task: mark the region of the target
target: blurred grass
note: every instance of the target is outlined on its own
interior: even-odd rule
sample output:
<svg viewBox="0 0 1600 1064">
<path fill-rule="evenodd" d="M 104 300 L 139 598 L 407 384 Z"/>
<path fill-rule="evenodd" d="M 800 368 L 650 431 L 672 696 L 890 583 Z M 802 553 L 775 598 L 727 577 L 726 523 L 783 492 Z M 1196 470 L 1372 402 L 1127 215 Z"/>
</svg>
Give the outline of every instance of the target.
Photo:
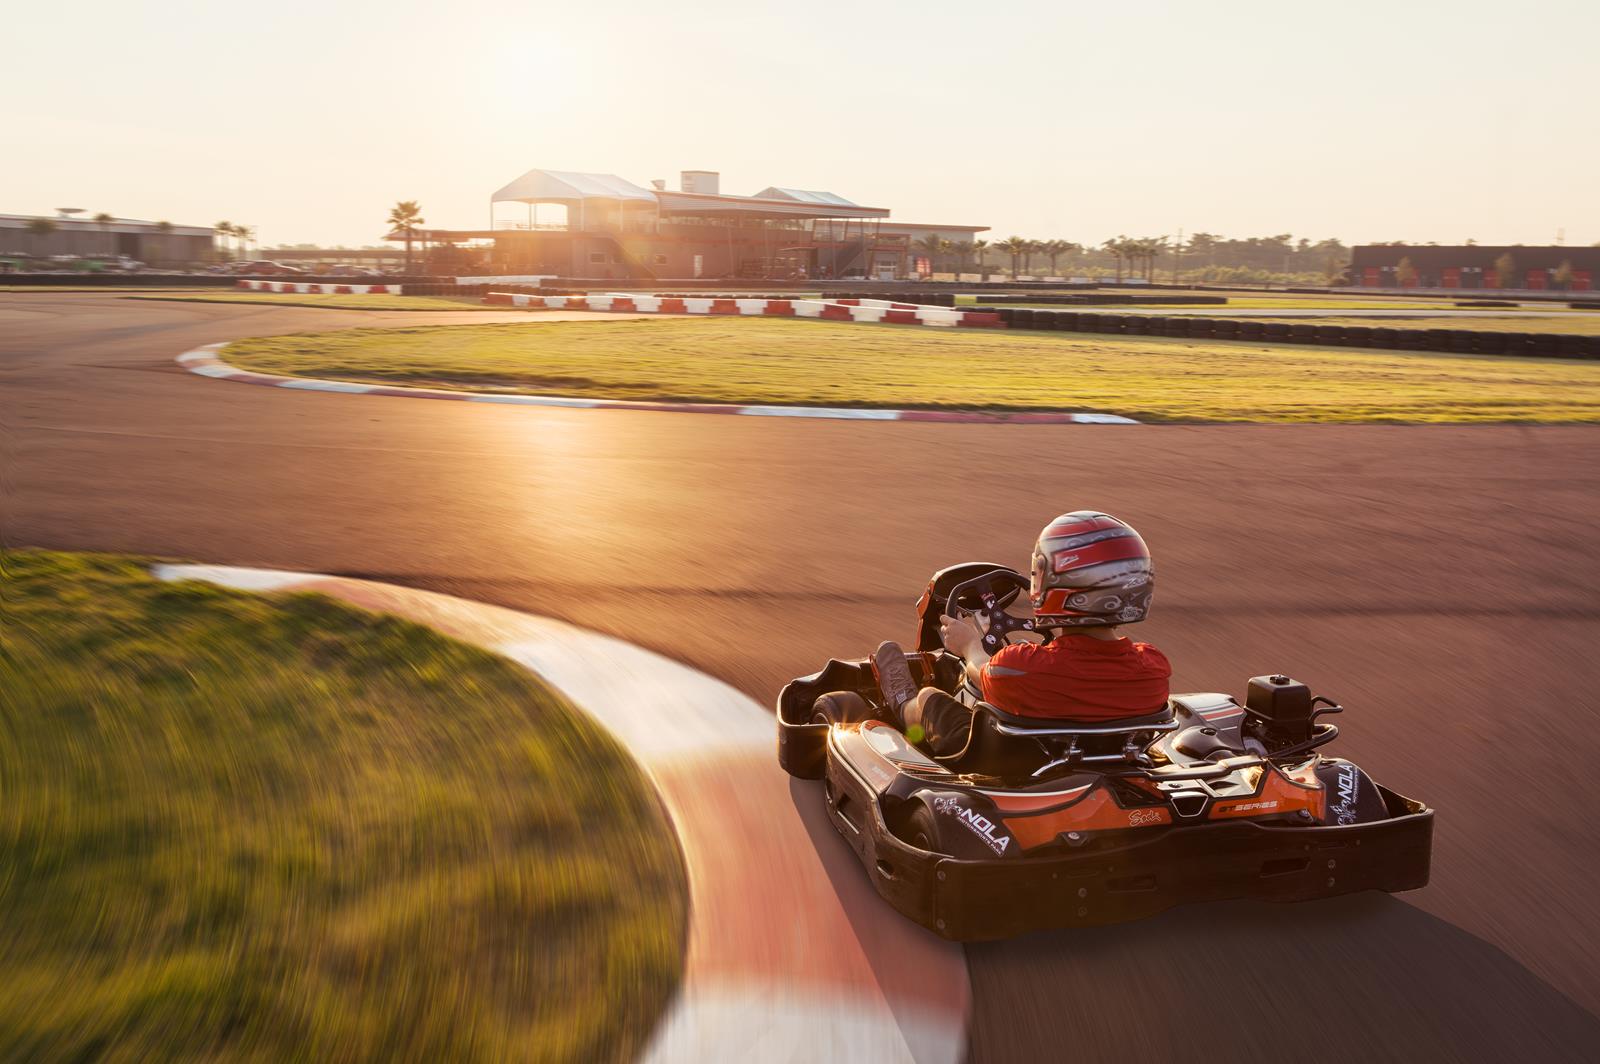
<svg viewBox="0 0 1600 1064">
<path fill-rule="evenodd" d="M 447 297 L 374 294 L 276 293 L 231 290 L 200 289 L 164 295 L 129 295 L 130 299 L 158 301 L 216 303 L 254 303 L 283 306 L 315 307 L 335 309 L 394 311 L 504 311 L 518 308 L 484 306 L 480 297 Z M 351 284 L 365 284 L 382 282 L 356 279 Z"/>
<path fill-rule="evenodd" d="M 0 1060 L 627 1060 L 639 1051 L 681 975 L 686 891 L 677 845 L 653 794 L 616 744 L 517 666 L 413 624 L 310 595 L 253 596 L 195 583 L 157 583 L 134 559 L 10 551 L 0 585 L 0 922 Z"/>
<path fill-rule="evenodd" d="M 1362 317 L 1319 316 L 1314 318 L 1295 318 L 1253 317 L 1248 320 L 1264 322 L 1281 321 L 1293 324 L 1337 325 L 1411 329 L 1437 329 L 1583 335 L 1600 335 L 1600 313 L 1567 309 L 1535 316 L 1501 317 L 1405 317 L 1400 314 L 1380 318 Z"/>
<path fill-rule="evenodd" d="M 915 408 L 1105 411 L 1153 421 L 1351 422 L 1600 421 L 1600 363 L 1090 334 L 892 326 L 753 318 L 684 317 L 349 330 L 248 339 L 229 345 L 222 354 L 229 363 L 263 372 L 378 383 L 625 399 Z"/>
<path fill-rule="evenodd" d="M 1447 301 L 1418 301 L 1305 296 L 1265 297 L 1212 293 L 1194 293 L 1209 296 L 1223 295 L 1227 307 L 1247 309 L 1419 309 L 1453 309 L 1454 303 Z M 1078 311 L 1094 313 L 1122 313 L 1128 304 L 1076 304 L 1022 303 L 1005 305 L 1065 311 Z M 1208 304 L 1140 302 L 1135 309 L 1175 309 L 1204 311 Z M 959 305 L 981 305 L 985 301 L 981 295 L 957 295 L 956 300 Z M 1219 307 L 1223 304 L 1209 304 Z"/>
</svg>

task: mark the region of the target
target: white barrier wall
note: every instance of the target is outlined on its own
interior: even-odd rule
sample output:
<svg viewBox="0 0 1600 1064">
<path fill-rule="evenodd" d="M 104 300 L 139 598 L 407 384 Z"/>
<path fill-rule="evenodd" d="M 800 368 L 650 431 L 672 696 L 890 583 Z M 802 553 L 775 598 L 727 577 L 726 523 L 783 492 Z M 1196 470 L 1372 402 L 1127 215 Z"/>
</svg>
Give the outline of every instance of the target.
<svg viewBox="0 0 1600 1064">
<path fill-rule="evenodd" d="M 237 288 L 246 290 L 285 293 L 318 294 L 402 294 L 402 286 L 390 284 L 347 284 L 304 282 L 288 282 L 242 279 L 237 282 Z"/>
<path fill-rule="evenodd" d="M 488 293 L 484 298 L 484 304 L 549 309 L 743 316 L 798 317 L 866 323 L 909 324 L 942 327 L 1002 327 L 997 313 L 867 299 L 830 301 L 799 299 L 672 297 L 626 293 L 593 293 L 545 296 L 510 293 Z"/>
</svg>

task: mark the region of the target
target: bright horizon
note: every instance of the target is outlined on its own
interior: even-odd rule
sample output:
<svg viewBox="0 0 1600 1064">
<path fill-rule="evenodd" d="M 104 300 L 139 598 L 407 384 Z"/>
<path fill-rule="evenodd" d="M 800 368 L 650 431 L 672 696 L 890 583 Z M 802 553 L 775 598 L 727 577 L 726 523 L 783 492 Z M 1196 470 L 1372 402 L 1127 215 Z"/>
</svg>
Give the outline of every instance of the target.
<svg viewBox="0 0 1600 1064">
<path fill-rule="evenodd" d="M 1600 135 L 1583 82 L 1600 10 L 1575 0 L 1552 0 L 1528 15 L 1502 3 L 1352 3 L 1313 10 L 1248 0 L 1201 6 L 1155 0 L 1133 8 L 1018 2 L 996 12 L 941 0 L 915 5 L 815 3 L 773 10 L 715 0 L 677 9 L 625 0 L 603 10 L 534 3 L 514 17 L 481 0 L 437 4 L 280 2 L 265 6 L 179 2 L 144 6 L 97 1 L 11 14 L 12 37 L 35 44 L 11 55 L 12 104 L 1 120 L 0 212 L 51 214 L 61 206 L 204 226 L 223 218 L 256 226 L 258 243 L 379 244 L 393 203 L 417 199 L 431 227 L 483 227 L 490 193 L 532 167 L 614 173 L 641 185 L 691 169 L 720 170 L 722 191 L 748 195 L 770 185 L 831 190 L 857 203 L 891 208 L 894 221 L 991 226 L 985 237 L 1063 238 L 1094 245 L 1109 237 L 1208 232 L 1236 238 L 1284 233 L 1312 239 L 1504 244 L 1600 242 L 1592 182 L 1600 170 Z"/>
</svg>

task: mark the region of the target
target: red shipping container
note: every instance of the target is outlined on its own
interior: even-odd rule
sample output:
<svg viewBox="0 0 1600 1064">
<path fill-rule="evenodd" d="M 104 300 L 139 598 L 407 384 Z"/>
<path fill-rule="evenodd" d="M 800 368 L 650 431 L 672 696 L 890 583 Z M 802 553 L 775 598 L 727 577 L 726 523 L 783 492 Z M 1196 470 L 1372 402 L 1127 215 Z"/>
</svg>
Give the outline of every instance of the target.
<svg viewBox="0 0 1600 1064">
<path fill-rule="evenodd" d="M 1442 286 L 1448 288 L 1460 288 L 1461 272 L 1460 268 L 1454 267 L 1445 267 L 1442 272 Z"/>
</svg>

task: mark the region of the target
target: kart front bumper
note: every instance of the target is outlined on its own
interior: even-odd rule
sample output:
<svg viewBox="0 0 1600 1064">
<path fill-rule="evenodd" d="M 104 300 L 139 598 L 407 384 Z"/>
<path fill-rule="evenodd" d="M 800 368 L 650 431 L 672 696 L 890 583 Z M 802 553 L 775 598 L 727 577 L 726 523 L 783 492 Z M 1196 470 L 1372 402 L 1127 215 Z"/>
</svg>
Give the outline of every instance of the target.
<svg viewBox="0 0 1600 1064">
<path fill-rule="evenodd" d="M 1182 903 L 1234 899 L 1298 902 L 1368 890 L 1395 892 L 1423 887 L 1429 880 L 1433 815 L 1429 808 L 1379 786 L 1391 814 L 1390 819 L 1346 826 L 1287 826 L 1249 821 L 1231 821 L 1139 830 L 1088 842 L 1081 850 L 1044 856 L 989 860 L 958 859 L 909 846 L 888 829 L 876 794 L 841 763 L 830 759 L 827 775 L 828 813 L 836 828 L 856 852 L 879 893 L 900 912 L 946 938 L 963 941 L 1002 938 L 1040 929 L 1109 924 L 1147 917 Z"/>
</svg>

